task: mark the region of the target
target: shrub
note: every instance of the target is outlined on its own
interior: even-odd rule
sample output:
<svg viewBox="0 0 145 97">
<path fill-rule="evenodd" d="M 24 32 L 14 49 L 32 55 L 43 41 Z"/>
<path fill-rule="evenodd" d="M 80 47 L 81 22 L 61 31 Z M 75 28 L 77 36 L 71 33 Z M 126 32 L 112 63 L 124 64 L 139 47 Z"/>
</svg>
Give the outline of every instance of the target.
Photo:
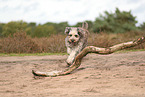
<svg viewBox="0 0 145 97">
<path fill-rule="evenodd" d="M 26 33 L 21 31 L 16 33 L 12 36 L 8 36 L 10 37 L 0 39 L 0 53 L 37 53 L 41 52 L 42 53 L 62 53 L 66 52 L 65 41 L 65 35 L 51 35 L 50 37 L 34 38 L 29 37 Z M 88 40 L 88 45 L 91 46 L 104 47 L 106 48 L 114 45 L 120 43 L 131 41 L 143 36 L 144 36 L 145 33 L 131 31 L 131 32 L 122 33 L 112 34 L 114 33 L 108 34 L 110 33 L 104 33 L 102 32 L 98 34 L 92 33 L 94 34 L 90 34 L 90 36 Z M 145 43 L 144 43 L 140 45 L 129 49 L 145 49 Z"/>
<path fill-rule="evenodd" d="M 91 34 L 88 40 L 88 45 L 92 46 L 91 45 L 99 47 L 104 47 L 106 48 L 114 45 L 117 44 L 130 41 L 134 40 L 143 36 L 145 36 L 144 33 L 145 35 L 145 33 L 140 32 L 130 31 L 131 32 L 121 33 L 115 33 L 117 34 L 109 33 L 111 34 L 107 33 L 104 33 L 102 32 L 98 34 Z M 145 43 L 142 44 L 134 47 L 128 48 L 129 49 L 145 49 Z"/>
<path fill-rule="evenodd" d="M 39 38 L 34 38 L 33 40 L 37 43 L 41 50 L 41 52 L 54 53 L 58 53 L 59 52 L 63 53 L 66 52 L 65 41 L 65 36 L 63 35 L 50 35 L 52 36 L 45 38 L 47 37 Z"/>
<path fill-rule="evenodd" d="M 6 38 L 1 39 L 0 44 L 1 42 L 1 52 L 4 53 L 33 53 L 40 52 L 40 49 L 38 45 L 28 36 L 27 36 L 25 32 L 19 31 L 21 32 L 17 32 L 15 33 L 11 36 L 9 36 Z"/>
</svg>

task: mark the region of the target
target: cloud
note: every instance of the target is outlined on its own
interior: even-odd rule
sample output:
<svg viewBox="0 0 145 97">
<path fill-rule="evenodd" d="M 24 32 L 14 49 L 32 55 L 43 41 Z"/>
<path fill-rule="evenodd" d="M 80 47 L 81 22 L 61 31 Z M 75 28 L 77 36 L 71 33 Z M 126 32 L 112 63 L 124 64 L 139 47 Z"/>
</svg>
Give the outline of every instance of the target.
<svg viewBox="0 0 145 97">
<path fill-rule="evenodd" d="M 145 6 L 144 8 L 145 2 L 144 0 L 0 0 L 0 14 L 1 14 L 0 18 L 0 22 L 8 22 L 14 20 L 23 20 L 28 22 L 32 22 L 43 23 L 41 24 L 48 22 L 57 22 L 68 21 L 70 25 L 71 24 L 74 24 L 81 21 L 88 20 L 96 20 L 94 19 L 100 15 L 98 14 L 103 14 L 106 10 L 110 12 L 114 12 L 117 6 L 121 11 L 127 11 L 131 10 L 133 14 L 133 15 L 137 16 L 137 19 L 141 24 L 144 20 L 145 22 L 144 16 L 145 18 L 145 12 L 144 14 Z"/>
</svg>

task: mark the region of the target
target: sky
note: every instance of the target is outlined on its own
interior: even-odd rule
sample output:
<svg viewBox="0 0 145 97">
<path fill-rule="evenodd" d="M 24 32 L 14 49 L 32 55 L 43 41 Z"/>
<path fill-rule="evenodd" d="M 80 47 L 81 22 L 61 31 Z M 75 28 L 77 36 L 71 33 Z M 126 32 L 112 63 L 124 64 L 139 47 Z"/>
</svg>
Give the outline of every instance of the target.
<svg viewBox="0 0 145 97">
<path fill-rule="evenodd" d="M 74 25 L 78 22 L 82 22 L 86 20 L 96 21 L 95 20 L 96 18 L 100 16 L 99 15 L 104 13 L 104 11 L 113 12 L 114 12 L 116 8 L 118 8 L 122 11 L 131 11 L 132 15 L 137 17 L 136 19 L 138 22 L 137 26 L 138 25 L 143 24 L 141 23 L 145 22 L 145 0 L 0 0 L 0 23 L 7 23 L 11 21 L 15 21 L 22 20 L 28 22 L 35 22 L 38 24 L 43 24 L 49 22 L 53 22 L 57 23 L 61 22 L 65 22 L 67 21 L 70 25 Z"/>
</svg>

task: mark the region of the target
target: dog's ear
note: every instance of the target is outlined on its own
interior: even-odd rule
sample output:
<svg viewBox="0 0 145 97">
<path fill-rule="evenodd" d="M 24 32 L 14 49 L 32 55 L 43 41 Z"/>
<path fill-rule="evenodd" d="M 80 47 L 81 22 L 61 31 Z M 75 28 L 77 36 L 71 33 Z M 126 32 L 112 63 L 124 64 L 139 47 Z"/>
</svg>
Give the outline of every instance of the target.
<svg viewBox="0 0 145 97">
<path fill-rule="evenodd" d="M 83 36 L 83 30 L 82 29 L 78 27 L 77 30 L 79 35 L 82 36 Z"/>
<path fill-rule="evenodd" d="M 70 32 L 71 28 L 70 27 L 66 27 L 65 30 L 65 34 L 68 34 Z"/>
<path fill-rule="evenodd" d="M 83 22 L 82 25 L 83 30 L 84 29 L 88 29 L 88 23 L 87 22 Z"/>
</svg>

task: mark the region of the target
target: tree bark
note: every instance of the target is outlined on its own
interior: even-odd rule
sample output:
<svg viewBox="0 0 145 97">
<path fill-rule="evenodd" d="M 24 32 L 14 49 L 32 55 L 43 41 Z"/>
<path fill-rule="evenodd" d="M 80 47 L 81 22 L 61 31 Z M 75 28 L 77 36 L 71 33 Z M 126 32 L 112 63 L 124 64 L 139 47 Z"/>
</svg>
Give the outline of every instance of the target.
<svg viewBox="0 0 145 97">
<path fill-rule="evenodd" d="M 41 72 L 33 70 L 32 69 L 32 73 L 36 76 L 44 76 L 48 77 L 51 76 L 49 77 L 60 76 L 70 74 L 71 72 L 75 70 L 81 65 L 81 61 L 83 57 L 87 55 L 89 53 L 104 54 L 110 54 L 116 51 L 121 50 L 127 48 L 133 47 L 142 43 L 145 42 L 145 37 L 144 37 L 137 39 L 137 40 L 124 43 L 118 44 L 108 48 L 101 48 L 93 46 L 89 46 L 83 49 L 76 57 L 74 62 L 67 70 L 63 71 L 59 72 L 61 71 L 56 72 L 58 71 L 52 72 Z"/>
</svg>

